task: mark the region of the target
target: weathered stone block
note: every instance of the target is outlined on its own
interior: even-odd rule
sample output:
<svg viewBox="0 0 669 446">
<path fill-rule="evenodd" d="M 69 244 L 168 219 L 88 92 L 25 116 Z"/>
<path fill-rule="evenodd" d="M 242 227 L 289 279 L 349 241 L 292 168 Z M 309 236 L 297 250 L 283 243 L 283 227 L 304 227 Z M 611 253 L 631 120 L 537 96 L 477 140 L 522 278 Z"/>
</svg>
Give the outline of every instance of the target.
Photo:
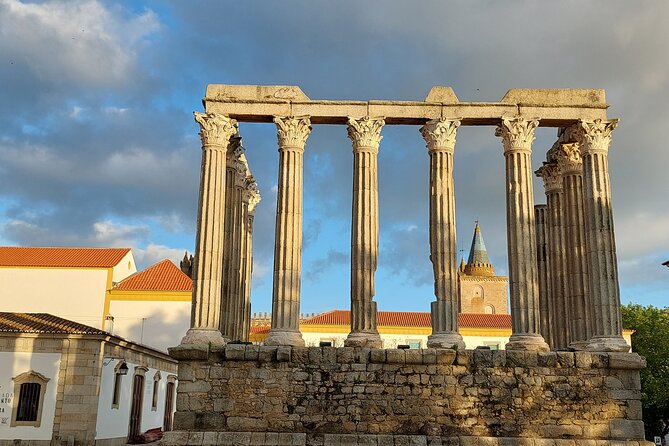
<svg viewBox="0 0 669 446">
<path fill-rule="evenodd" d="M 421 435 L 413 435 L 409 436 L 409 442 L 410 446 L 427 446 L 427 439 L 425 436 Z"/>
<path fill-rule="evenodd" d="M 171 446 L 180 446 L 187 445 L 189 433 L 186 431 L 169 431 L 164 433 L 162 441 L 164 445 Z"/>
<path fill-rule="evenodd" d="M 259 358 L 259 346 L 257 345 L 246 345 L 245 348 L 246 346 L 244 353 L 244 360 L 249 361 L 257 361 Z"/>
<path fill-rule="evenodd" d="M 233 432 L 232 441 L 232 445 L 235 446 L 246 446 L 250 445 L 251 436 L 251 432 Z"/>
<path fill-rule="evenodd" d="M 337 349 L 334 347 L 323 347 L 322 350 L 322 362 L 326 364 L 334 364 L 337 362 L 336 357 L 336 353 Z"/>
<path fill-rule="evenodd" d="M 406 350 L 394 349 L 387 349 L 386 351 L 387 363 L 392 364 L 405 364 L 406 356 Z"/>
<path fill-rule="evenodd" d="M 493 367 L 493 351 L 484 349 L 477 349 L 473 351 L 473 360 L 476 365 L 482 367 Z"/>
<path fill-rule="evenodd" d="M 436 349 L 436 364 L 443 365 L 450 365 L 454 363 L 457 353 L 454 349 Z"/>
<path fill-rule="evenodd" d="M 217 441 L 218 433 L 216 432 L 204 432 L 203 435 L 202 446 L 213 446 L 218 444 Z"/>
<path fill-rule="evenodd" d="M 593 423 L 582 426 L 583 430 L 583 437 L 592 439 L 596 439 L 609 438 L 610 434 L 609 423 L 591 424 Z"/>
<path fill-rule="evenodd" d="M 291 360 L 291 352 L 292 348 L 289 346 L 278 346 L 277 349 L 276 353 L 277 361 L 280 362 L 290 362 Z"/>
<path fill-rule="evenodd" d="M 471 351 L 462 350 L 458 350 L 460 351 L 457 351 L 457 355 L 455 361 L 456 364 L 462 366 L 467 366 L 469 365 L 472 353 Z"/>
<path fill-rule="evenodd" d="M 601 352 L 592 352 L 592 368 L 598 368 L 603 369 L 609 367 L 609 354 Z"/>
<path fill-rule="evenodd" d="M 362 364 L 366 364 L 370 362 L 371 348 L 365 347 L 361 347 L 359 348 L 355 348 L 354 353 L 354 362 Z"/>
<path fill-rule="evenodd" d="M 277 348 L 276 346 L 263 346 L 265 345 L 259 347 L 258 356 L 258 360 L 262 362 L 272 362 L 276 360 L 276 356 Z"/>
<path fill-rule="evenodd" d="M 245 347 L 246 346 L 237 344 L 228 344 L 225 348 L 225 356 L 226 360 L 231 361 L 244 361 Z"/>
<path fill-rule="evenodd" d="M 309 364 L 309 347 L 292 347 L 292 353 L 291 362 L 295 364 Z"/>
<path fill-rule="evenodd" d="M 405 351 L 405 363 L 408 364 L 413 364 L 415 365 L 422 364 L 422 351 L 419 349 L 410 349 Z"/>
<path fill-rule="evenodd" d="M 265 446 L 266 444 L 266 434 L 263 432 L 255 432 L 251 434 L 250 442 L 250 446 Z"/>
<path fill-rule="evenodd" d="M 313 347 L 309 348 L 308 356 L 309 362 L 311 364 L 321 364 L 323 355 L 322 353 L 322 349 L 317 347 Z"/>
<path fill-rule="evenodd" d="M 427 348 L 422 350 L 422 363 L 426 365 L 429 365 L 436 364 L 436 349 L 432 348 Z"/>
<path fill-rule="evenodd" d="M 644 426 L 643 421 L 637 420 L 614 419 L 609 421 L 610 431 L 610 437 L 616 439 L 644 439 Z"/>
<path fill-rule="evenodd" d="M 354 347 L 341 347 L 336 349 L 336 359 L 337 363 L 342 364 L 348 364 L 353 363 L 354 359 Z"/>
<path fill-rule="evenodd" d="M 394 446 L 394 439 L 392 435 L 378 435 L 377 439 L 378 445 L 379 446 Z"/>
<path fill-rule="evenodd" d="M 537 356 L 537 360 L 538 366 L 543 367 L 554 367 L 558 364 L 557 353 L 555 352 L 539 352 Z"/>
<path fill-rule="evenodd" d="M 563 367 L 574 367 L 575 364 L 574 359 L 574 353 L 572 352 L 564 352 L 558 351 L 557 354 L 557 360 L 558 366 Z"/>
<path fill-rule="evenodd" d="M 382 364 L 386 362 L 386 350 L 384 349 L 374 348 L 370 350 L 370 362 L 378 364 Z"/>
<path fill-rule="evenodd" d="M 255 432 L 266 430 L 268 426 L 268 424 L 266 420 L 260 418 L 256 418 L 235 416 L 227 417 L 227 426 L 230 431 L 235 431 L 250 432 L 257 431 Z"/>
<path fill-rule="evenodd" d="M 190 432 L 188 436 L 187 446 L 201 446 L 203 443 L 204 433 L 202 432 Z"/>
<path fill-rule="evenodd" d="M 646 367 L 646 359 L 636 353 L 626 353 L 612 352 L 608 354 L 609 358 L 609 366 L 611 369 L 615 369 L 638 370 Z"/>
</svg>

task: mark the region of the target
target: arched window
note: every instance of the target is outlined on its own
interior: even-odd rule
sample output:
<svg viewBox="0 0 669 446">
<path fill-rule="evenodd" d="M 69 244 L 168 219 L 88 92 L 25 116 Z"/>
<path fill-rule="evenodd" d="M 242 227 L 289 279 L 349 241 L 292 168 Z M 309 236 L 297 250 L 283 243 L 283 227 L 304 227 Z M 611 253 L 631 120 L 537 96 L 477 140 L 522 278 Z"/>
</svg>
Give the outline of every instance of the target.
<svg viewBox="0 0 669 446">
<path fill-rule="evenodd" d="M 486 304 L 485 307 L 485 314 L 495 314 L 495 309 L 493 305 L 491 304 Z"/>
<path fill-rule="evenodd" d="M 41 418 L 47 384 L 49 379 L 37 372 L 31 371 L 23 373 L 13 378 L 14 384 L 14 395 L 19 396 L 14 398 L 11 426 L 28 426 L 39 427 L 41 424 Z"/>
<path fill-rule="evenodd" d="M 157 410 L 158 400 L 158 393 L 159 385 L 161 378 L 161 376 L 160 371 L 156 371 L 155 375 L 154 373 L 153 383 L 152 404 L 151 408 L 152 412 Z"/>
<path fill-rule="evenodd" d="M 112 402 L 111 409 L 118 409 L 120 404 L 122 383 L 123 378 L 128 372 L 128 367 L 124 360 L 120 360 L 115 367 L 115 374 L 113 390 L 112 398 Z"/>
</svg>

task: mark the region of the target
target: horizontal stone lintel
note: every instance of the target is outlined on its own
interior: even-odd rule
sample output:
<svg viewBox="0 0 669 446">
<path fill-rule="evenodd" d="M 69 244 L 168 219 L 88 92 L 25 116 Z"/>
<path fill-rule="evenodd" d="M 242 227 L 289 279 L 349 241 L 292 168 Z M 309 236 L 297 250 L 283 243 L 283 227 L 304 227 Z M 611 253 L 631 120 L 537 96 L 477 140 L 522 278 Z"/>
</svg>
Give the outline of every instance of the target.
<svg viewBox="0 0 669 446">
<path fill-rule="evenodd" d="M 182 346 L 169 349 L 172 358 L 189 361 L 209 361 L 214 362 L 235 361 L 282 362 L 301 364 L 320 364 L 329 363 L 352 364 L 427 364 L 490 367 L 546 367 L 563 368 L 568 367 L 590 369 L 590 368 L 640 370 L 646 366 L 646 359 L 636 353 L 602 352 L 587 352 L 583 351 L 571 352 L 530 352 L 507 350 L 489 350 L 481 349 L 471 350 L 433 349 L 383 349 L 351 347 L 302 347 L 246 345 L 230 344 L 222 347 L 190 346 Z"/>
<path fill-rule="evenodd" d="M 311 100 L 296 86 L 210 85 L 203 101 L 207 113 L 220 113 L 242 122 L 271 122 L 275 116 L 310 116 L 312 124 L 346 124 L 348 117 L 378 116 L 384 117 L 387 125 L 422 125 L 429 119 L 444 118 L 460 119 L 463 125 L 497 125 L 502 117 L 522 116 L 528 119 L 540 119 L 540 126 L 551 127 L 566 127 L 580 120 L 607 119 L 606 112 L 607 106 L 603 90 L 589 89 L 510 89 L 500 102 L 460 102 L 450 87 L 433 87 L 424 101 L 402 101 L 380 100 L 359 101 L 337 100 Z"/>
<path fill-rule="evenodd" d="M 582 445 L 587 446 L 651 446 L 654 444 L 643 440 L 589 439 L 562 439 L 519 437 L 484 437 L 462 436 L 448 437 L 417 435 L 333 434 L 319 434 L 264 432 L 214 432 L 173 431 L 166 432 L 161 443 L 166 446 L 213 446 L 218 445 L 263 446 L 337 446 L 362 445 L 387 446 L 568 446 Z"/>
</svg>

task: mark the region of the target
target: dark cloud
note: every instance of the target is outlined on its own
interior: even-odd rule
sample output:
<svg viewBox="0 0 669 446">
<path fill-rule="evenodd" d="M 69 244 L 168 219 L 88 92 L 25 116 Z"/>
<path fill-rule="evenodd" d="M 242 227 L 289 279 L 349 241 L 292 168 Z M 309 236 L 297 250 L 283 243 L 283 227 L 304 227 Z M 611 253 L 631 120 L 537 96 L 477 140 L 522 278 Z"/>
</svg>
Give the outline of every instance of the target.
<svg viewBox="0 0 669 446">
<path fill-rule="evenodd" d="M 462 101 L 496 101 L 511 87 L 558 87 L 606 88 L 612 116 L 623 118 L 614 136 L 610 159 L 620 263 L 668 256 L 665 170 L 669 159 L 664 143 L 669 93 L 668 26 L 669 4 L 660 0 L 640 4 L 622 1 L 535 3 L 520 1 L 459 4 L 437 1 L 409 5 L 392 1 L 381 7 L 371 2 L 266 2 L 261 7 L 241 2 L 149 2 L 136 7 L 91 1 L 24 4 L 14 0 L 0 0 L 0 80 L 4 95 L 0 105 L 0 211 L 0 236 L 11 244 L 113 244 L 122 240 L 144 249 L 150 242 L 168 249 L 192 249 L 199 168 L 199 143 L 191 112 L 200 109 L 206 83 L 273 84 L 299 85 L 313 99 L 423 99 L 432 85 L 451 85 Z M 431 282 L 427 240 L 427 152 L 416 126 L 384 128 L 379 160 L 381 270 L 417 285 Z M 350 228 L 352 153 L 344 126 L 314 126 L 305 151 L 304 193 L 305 251 L 321 249 L 327 253 L 303 264 L 312 279 L 329 267 L 347 275 L 350 232 L 332 228 Z M 481 221 L 487 245 L 498 272 L 506 271 L 505 194 L 502 147 L 491 128 L 460 128 L 455 157 L 456 208 L 459 244 L 467 251 L 475 218 Z M 266 292 L 272 264 L 278 161 L 274 126 L 242 123 L 241 130 L 250 164 L 263 195 L 255 217 L 256 286 Z M 538 168 L 555 135 L 554 130 L 538 130 L 533 163 Z M 628 286 L 639 283 L 629 268 L 621 268 L 621 281 Z M 535 183 L 536 203 L 543 202 L 541 184 Z M 659 283 L 657 274 L 643 280 Z"/>
</svg>

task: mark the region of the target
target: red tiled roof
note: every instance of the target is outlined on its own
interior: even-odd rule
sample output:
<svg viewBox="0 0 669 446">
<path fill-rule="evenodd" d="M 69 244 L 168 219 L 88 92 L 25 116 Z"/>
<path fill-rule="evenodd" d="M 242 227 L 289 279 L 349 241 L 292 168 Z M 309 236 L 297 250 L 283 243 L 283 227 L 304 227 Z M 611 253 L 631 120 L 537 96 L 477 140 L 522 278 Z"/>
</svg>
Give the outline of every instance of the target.
<svg viewBox="0 0 669 446">
<path fill-rule="evenodd" d="M 250 329 L 250 334 L 267 334 L 269 331 L 271 327 L 268 325 L 262 325 L 258 326 L 251 326 Z"/>
<path fill-rule="evenodd" d="M 25 267 L 75 267 L 108 268 L 116 266 L 131 248 L 72 248 L 50 247 L 0 247 L 0 266 Z"/>
<path fill-rule="evenodd" d="M 18 313 L 0 312 L 0 332 L 20 333 L 83 334 L 106 334 L 104 331 L 82 324 L 45 313 Z"/>
<path fill-rule="evenodd" d="M 428 312 L 409 312 L 377 311 L 377 326 L 384 326 L 427 327 L 431 327 L 431 314 Z M 511 316 L 508 314 L 487 314 L 459 313 L 459 326 L 463 328 L 511 328 Z M 350 310 L 333 310 L 316 316 L 301 322 L 306 325 L 350 325 Z"/>
<path fill-rule="evenodd" d="M 118 283 L 115 289 L 121 290 L 144 291 L 192 291 L 192 280 L 185 274 L 173 263 L 169 259 L 165 259 L 152 266 L 125 279 Z"/>
</svg>

